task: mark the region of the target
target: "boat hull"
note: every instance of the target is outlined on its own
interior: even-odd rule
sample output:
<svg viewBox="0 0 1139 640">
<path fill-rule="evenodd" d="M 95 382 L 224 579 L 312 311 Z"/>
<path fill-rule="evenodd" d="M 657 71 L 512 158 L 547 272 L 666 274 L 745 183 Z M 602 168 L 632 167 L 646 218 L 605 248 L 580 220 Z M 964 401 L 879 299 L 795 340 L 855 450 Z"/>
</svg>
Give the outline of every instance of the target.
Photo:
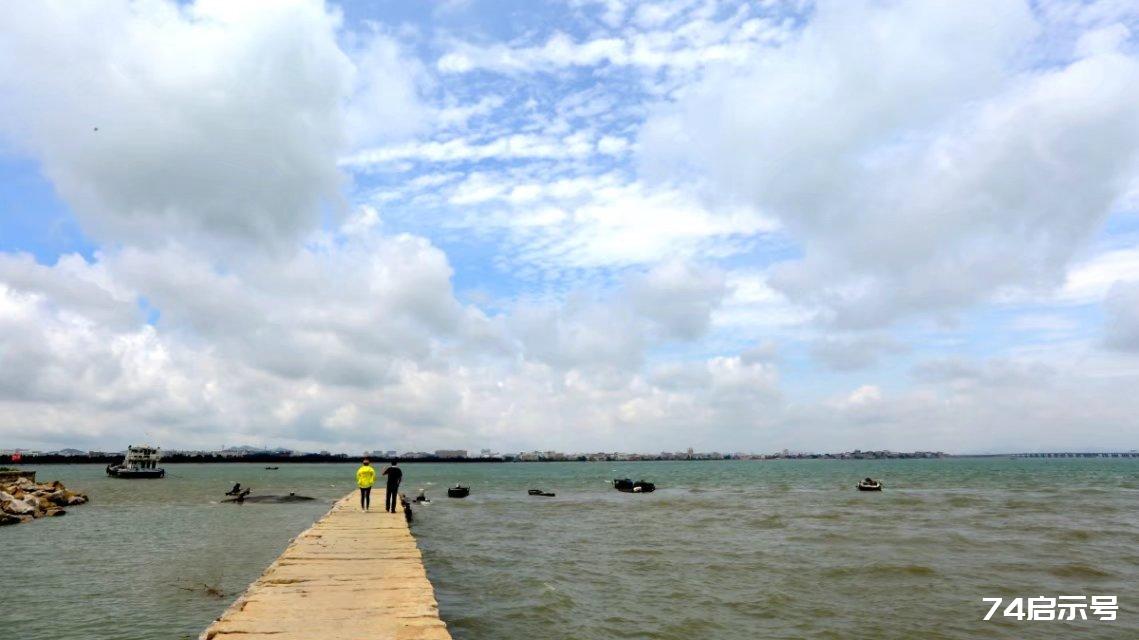
<svg viewBox="0 0 1139 640">
<path fill-rule="evenodd" d="M 106 472 L 108 476 L 124 479 L 159 479 L 165 477 L 165 470 L 161 468 L 151 469 L 128 469 L 117 467 L 107 467 Z"/>
<path fill-rule="evenodd" d="M 464 498 L 469 496 L 470 489 L 466 487 L 452 487 L 447 490 L 448 497 L 453 498 Z"/>
<path fill-rule="evenodd" d="M 654 483 L 641 480 L 634 482 L 628 479 L 615 479 L 613 482 L 614 486 L 619 492 L 630 493 L 649 493 L 655 491 L 656 488 Z"/>
</svg>

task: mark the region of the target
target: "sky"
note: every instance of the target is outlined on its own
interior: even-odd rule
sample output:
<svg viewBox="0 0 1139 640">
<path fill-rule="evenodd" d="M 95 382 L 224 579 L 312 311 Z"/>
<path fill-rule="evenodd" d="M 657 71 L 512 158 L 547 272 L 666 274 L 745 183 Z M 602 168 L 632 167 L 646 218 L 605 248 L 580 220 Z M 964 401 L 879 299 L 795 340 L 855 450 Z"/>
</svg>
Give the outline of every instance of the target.
<svg viewBox="0 0 1139 640">
<path fill-rule="evenodd" d="M 789 1 L 451 0 L 425 3 L 213 0 L 0 3 L 0 447 L 116 449 L 144 440 L 172 449 L 244 444 L 335 451 L 466 449 L 601 451 L 839 451 L 857 448 L 973 452 L 1135 449 L 1139 440 L 1139 7 L 1128 0 Z"/>
</svg>

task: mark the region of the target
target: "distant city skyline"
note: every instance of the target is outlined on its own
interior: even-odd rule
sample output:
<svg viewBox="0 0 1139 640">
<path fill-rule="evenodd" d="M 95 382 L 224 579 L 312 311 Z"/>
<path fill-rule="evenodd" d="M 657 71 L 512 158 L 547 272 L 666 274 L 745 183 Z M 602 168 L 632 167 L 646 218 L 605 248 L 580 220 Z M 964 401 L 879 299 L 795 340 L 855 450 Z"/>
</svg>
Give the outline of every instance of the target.
<svg viewBox="0 0 1139 640">
<path fill-rule="evenodd" d="M 108 449 L 143 441 L 192 450 L 229 442 L 270 442 L 302 451 L 391 449 L 811 451 L 865 448 L 913 451 L 1130 450 L 1139 442 L 1139 111 L 1139 3 L 1006 0 L 901 3 L 864 0 L 630 3 L 622 0 L 394 2 L 109 1 L 23 4 L 0 19 L 0 447 Z"/>
<path fill-rule="evenodd" d="M 406 451 L 394 450 L 368 450 L 357 453 L 328 451 L 296 451 L 279 447 L 257 447 L 243 445 L 216 449 L 172 449 L 164 451 L 164 455 L 175 457 L 229 458 L 235 460 L 250 457 L 278 456 L 283 458 L 334 457 L 349 459 L 365 458 L 403 460 L 499 460 L 511 462 L 685 460 L 758 460 L 819 458 L 830 459 L 858 459 L 929 458 L 984 456 L 1057 457 L 1139 457 L 1139 448 L 1122 451 L 1089 450 L 1079 451 L 1039 451 L 969 452 L 867 450 L 857 449 L 849 451 L 792 451 L 787 449 L 773 452 L 739 451 L 698 451 L 694 450 L 649 452 L 643 451 L 566 451 L 544 450 L 499 452 L 484 448 L 477 453 L 461 450 Z M 67 448 L 62 450 L 44 451 L 21 449 L 0 449 L 0 463 L 8 458 L 54 456 L 84 458 L 120 455 L 126 451 L 89 451 Z"/>
</svg>

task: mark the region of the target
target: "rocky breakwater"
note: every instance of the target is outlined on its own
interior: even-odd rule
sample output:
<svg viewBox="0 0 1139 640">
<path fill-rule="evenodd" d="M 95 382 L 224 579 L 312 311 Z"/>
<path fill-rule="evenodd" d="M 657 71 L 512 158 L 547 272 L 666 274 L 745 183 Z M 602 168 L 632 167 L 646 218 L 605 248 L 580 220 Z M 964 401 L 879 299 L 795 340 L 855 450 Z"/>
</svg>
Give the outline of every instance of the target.
<svg viewBox="0 0 1139 640">
<path fill-rule="evenodd" d="M 88 502 L 87 496 L 67 490 L 61 482 L 37 483 L 25 477 L 0 481 L 0 525 L 14 524 L 30 521 L 36 518 L 60 516 L 66 513 L 64 508 Z"/>
</svg>

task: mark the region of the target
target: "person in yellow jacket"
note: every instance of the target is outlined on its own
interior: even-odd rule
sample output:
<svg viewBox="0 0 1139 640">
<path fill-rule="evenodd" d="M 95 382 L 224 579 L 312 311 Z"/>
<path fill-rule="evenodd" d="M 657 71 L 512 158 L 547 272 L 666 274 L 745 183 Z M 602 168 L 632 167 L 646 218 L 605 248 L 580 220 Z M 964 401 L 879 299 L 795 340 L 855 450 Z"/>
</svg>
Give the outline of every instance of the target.
<svg viewBox="0 0 1139 640">
<path fill-rule="evenodd" d="M 356 472 L 356 477 L 357 485 L 360 491 L 361 510 L 366 511 L 370 510 L 370 493 L 375 480 L 376 473 L 374 468 L 370 464 L 369 459 L 365 458 Z"/>
</svg>

